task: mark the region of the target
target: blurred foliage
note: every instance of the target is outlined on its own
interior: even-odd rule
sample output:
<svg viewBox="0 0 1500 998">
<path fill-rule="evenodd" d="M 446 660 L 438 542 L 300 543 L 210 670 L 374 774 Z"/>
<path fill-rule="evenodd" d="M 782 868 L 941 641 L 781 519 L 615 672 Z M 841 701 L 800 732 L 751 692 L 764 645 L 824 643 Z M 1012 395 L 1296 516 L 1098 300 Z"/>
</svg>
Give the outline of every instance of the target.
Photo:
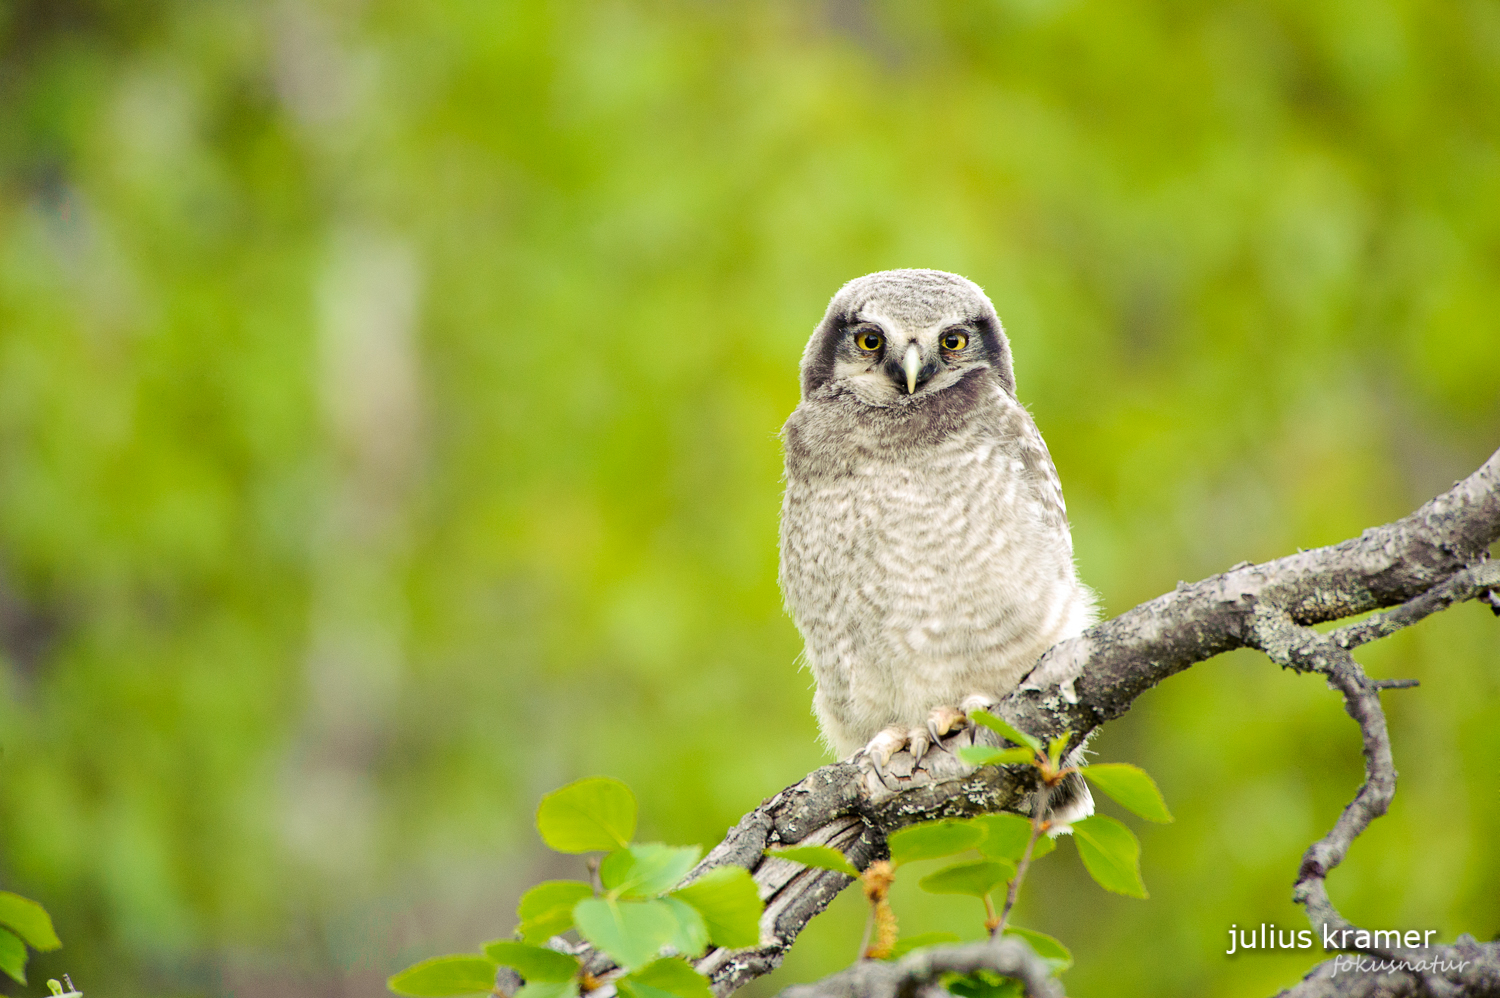
<svg viewBox="0 0 1500 998">
<path fill-rule="evenodd" d="M 1081 568 L 1112 612 L 1230 564 L 1334 541 L 1404 513 L 1480 463 L 1500 441 L 1500 8 L 1488 0 L 1189 4 L 1177 0 L 755 3 L 0 0 L 0 883 L 46 903 L 68 948 L 36 957 L 32 988 L 51 974 L 118 995 L 376 993 L 391 969 L 504 930 L 526 885 L 579 872 L 547 856 L 529 823 L 540 794 L 582 774 L 612 774 L 638 790 L 645 838 L 712 843 L 743 811 L 821 762 L 797 640 L 775 588 L 780 425 L 794 404 L 800 346 L 843 280 L 886 266 L 929 266 L 962 272 L 988 289 L 1013 338 L 1021 393 L 1046 434 L 1067 488 Z M 1359 780 L 1357 733 L 1323 685 L 1241 653 L 1175 677 L 1096 741 L 1102 757 L 1141 763 L 1157 775 L 1180 820 L 1142 833 L 1150 902 L 1101 896 L 1077 864 L 1041 864 L 1021 916 L 1074 948 L 1070 994 L 1268 995 L 1301 975 L 1309 954 L 1224 957 L 1229 924 L 1302 924 L 1288 897 L 1301 851 L 1332 822 Z M 1335 900 L 1358 923 L 1493 935 L 1500 929 L 1498 627 L 1468 605 L 1361 653 L 1373 673 L 1423 680 L 1387 698 L 1403 783 L 1395 804 L 1330 881 Z M 847 891 L 758 995 L 846 964 L 857 946 L 863 905 Z M 920 896 L 913 876 L 895 901 L 909 930 L 975 932 L 958 904 Z"/>
</svg>

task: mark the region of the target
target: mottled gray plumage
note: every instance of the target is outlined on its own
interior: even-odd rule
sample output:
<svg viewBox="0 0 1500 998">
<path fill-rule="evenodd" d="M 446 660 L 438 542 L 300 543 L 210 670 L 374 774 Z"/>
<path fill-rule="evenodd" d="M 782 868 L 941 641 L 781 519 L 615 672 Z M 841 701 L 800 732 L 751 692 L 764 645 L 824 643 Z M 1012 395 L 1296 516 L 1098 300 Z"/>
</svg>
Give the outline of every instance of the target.
<svg viewBox="0 0 1500 998">
<path fill-rule="evenodd" d="M 1048 647 L 1093 622 L 1092 595 L 1077 579 L 1061 487 L 1051 457 L 1029 414 L 1016 399 L 1009 345 L 992 304 L 979 287 L 958 275 L 928 270 L 896 270 L 855 279 L 838 291 L 808 344 L 801 365 L 802 400 L 785 425 L 786 488 L 782 512 L 780 581 L 817 683 L 814 705 L 825 739 L 842 757 L 868 745 L 877 755 L 908 744 L 921 756 L 932 711 L 994 702 L 1015 686 Z"/>
</svg>

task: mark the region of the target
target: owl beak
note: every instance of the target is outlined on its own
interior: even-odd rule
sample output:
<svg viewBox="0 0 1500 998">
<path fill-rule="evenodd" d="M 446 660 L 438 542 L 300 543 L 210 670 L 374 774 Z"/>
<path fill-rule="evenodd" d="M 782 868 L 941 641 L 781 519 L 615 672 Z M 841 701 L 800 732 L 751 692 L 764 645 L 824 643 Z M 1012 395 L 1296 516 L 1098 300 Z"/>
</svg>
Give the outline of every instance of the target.
<svg viewBox="0 0 1500 998">
<path fill-rule="evenodd" d="M 901 365 L 905 374 L 908 391 L 908 395 L 914 394 L 923 364 L 920 348 L 916 342 L 910 342 L 903 356 Z"/>
</svg>

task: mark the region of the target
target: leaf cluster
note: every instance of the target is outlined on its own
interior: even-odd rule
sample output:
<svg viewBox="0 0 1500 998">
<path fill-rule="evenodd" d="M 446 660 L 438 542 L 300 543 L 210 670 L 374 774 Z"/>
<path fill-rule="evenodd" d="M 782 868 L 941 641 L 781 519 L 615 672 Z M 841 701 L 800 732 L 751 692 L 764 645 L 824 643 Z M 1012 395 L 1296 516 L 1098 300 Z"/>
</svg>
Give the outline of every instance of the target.
<svg viewBox="0 0 1500 998">
<path fill-rule="evenodd" d="M 389 978 L 390 990 L 416 998 L 444 998 L 492 991 L 498 967 L 512 967 L 526 983 L 516 998 L 574 998 L 606 982 L 588 974 L 573 954 L 544 944 L 570 930 L 613 960 L 618 969 L 605 976 L 623 998 L 710 998 L 709 981 L 687 962 L 710 946 L 737 948 L 758 944 L 762 905 L 751 875 L 741 867 L 715 867 L 686 885 L 681 883 L 702 856 L 700 847 L 633 842 L 637 820 L 637 801 L 627 786 L 615 779 L 597 777 L 579 780 L 543 797 L 536 814 L 537 831 L 550 849 L 569 854 L 603 854 L 591 867 L 594 882 L 567 880 L 546 881 L 532 888 L 519 901 L 514 938 L 485 943 L 481 955 L 455 954 L 430 958 Z"/>
<path fill-rule="evenodd" d="M 974 766 L 1027 764 L 1038 769 L 1043 785 L 1055 786 L 1072 773 L 1079 773 L 1097 789 L 1133 813 L 1149 821 L 1164 823 L 1173 819 L 1154 780 L 1142 768 L 1126 763 L 1062 766 L 1062 755 L 1071 740 L 1071 732 L 1062 733 L 1044 747 L 1041 741 L 986 711 L 973 711 L 970 718 L 1013 743 L 1015 747 L 968 746 L 959 750 L 960 758 Z M 1140 842 L 1127 826 L 1113 818 L 1098 814 L 1071 823 L 1070 829 L 1083 864 L 1091 876 L 1105 889 L 1127 896 L 1142 898 L 1148 897 L 1139 869 Z"/>
<path fill-rule="evenodd" d="M 25 968 L 28 958 L 27 947 L 44 952 L 62 948 L 49 915 L 39 903 L 10 892 L 0 891 L 0 970 L 22 985 L 26 985 Z"/>
<path fill-rule="evenodd" d="M 965 819 L 946 819 L 913 825 L 890 834 L 888 841 L 891 872 L 913 862 L 955 857 L 965 853 L 978 853 L 942 868 L 918 881 L 920 887 L 929 893 L 968 896 L 984 901 L 989 912 L 988 896 L 1016 876 L 1018 865 L 1032 837 L 1031 821 L 1017 814 L 1000 813 Z M 829 846 L 813 845 L 767 850 L 768 855 L 862 878 L 842 852 Z M 1071 954 L 1060 941 L 1039 932 L 1010 926 L 1005 934 L 1022 936 L 1060 973 L 1072 964 Z M 917 934 L 898 940 L 886 956 L 895 959 L 922 947 L 959 941 L 955 934 L 938 932 Z M 1051 838 L 1041 838 L 1033 847 L 1033 857 L 1052 851 L 1056 846 Z"/>
</svg>

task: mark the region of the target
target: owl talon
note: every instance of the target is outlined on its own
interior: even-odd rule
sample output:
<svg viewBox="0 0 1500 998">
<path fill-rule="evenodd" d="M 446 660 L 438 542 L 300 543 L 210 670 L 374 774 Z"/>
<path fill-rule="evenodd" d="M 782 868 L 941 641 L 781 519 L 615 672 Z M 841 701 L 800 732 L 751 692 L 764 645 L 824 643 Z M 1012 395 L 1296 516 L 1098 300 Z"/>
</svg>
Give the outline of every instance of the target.
<svg viewBox="0 0 1500 998">
<path fill-rule="evenodd" d="M 868 747 L 854 756 L 854 761 L 864 774 L 866 786 L 870 794 L 878 796 L 885 792 L 891 792 L 900 790 L 900 783 L 889 769 L 889 754 L 886 755 L 886 760 L 883 764 L 879 758 L 884 746 Z M 907 768 L 909 776 L 910 767 Z"/>
<path fill-rule="evenodd" d="M 889 791 L 899 791 L 902 787 L 902 780 L 910 778 L 915 768 L 935 744 L 928 729 L 892 726 L 881 730 L 852 759 L 867 776 L 867 785 L 873 793 L 880 793 L 882 788 Z M 905 749 L 909 755 L 899 755 Z"/>
<path fill-rule="evenodd" d="M 933 745 L 941 746 L 944 737 L 966 726 L 968 722 L 966 713 L 961 709 L 950 706 L 938 706 L 929 713 L 926 729 Z"/>
<path fill-rule="evenodd" d="M 876 734 L 865 747 L 863 755 L 873 761 L 877 769 L 882 771 L 888 768 L 891 756 L 905 746 L 907 739 L 907 731 L 898 727 L 887 727 Z"/>
<path fill-rule="evenodd" d="M 908 733 L 909 749 L 914 765 L 920 762 L 932 747 L 938 744 L 938 739 L 932 736 L 930 725 L 928 729 L 914 728 Z"/>
</svg>

